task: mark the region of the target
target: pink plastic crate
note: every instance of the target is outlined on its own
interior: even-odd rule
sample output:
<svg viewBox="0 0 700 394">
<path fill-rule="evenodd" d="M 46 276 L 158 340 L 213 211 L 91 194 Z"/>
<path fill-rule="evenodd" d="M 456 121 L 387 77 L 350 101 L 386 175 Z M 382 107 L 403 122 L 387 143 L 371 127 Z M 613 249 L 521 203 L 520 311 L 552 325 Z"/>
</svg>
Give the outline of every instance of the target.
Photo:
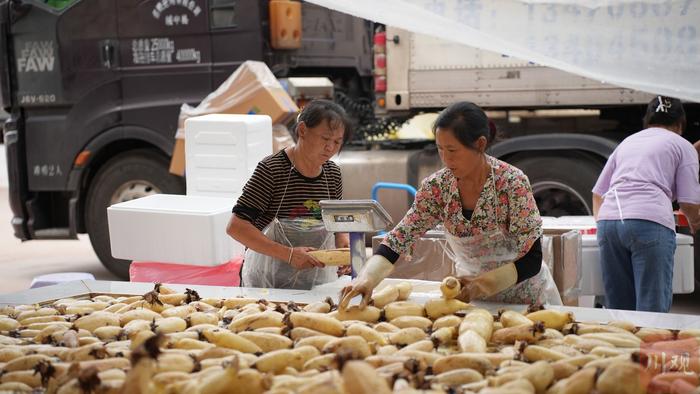
<svg viewBox="0 0 700 394">
<path fill-rule="evenodd" d="M 131 282 L 168 283 L 175 284 L 225 286 L 235 287 L 240 286 L 240 271 L 243 260 L 243 257 L 236 257 L 228 262 L 217 266 L 210 266 L 177 264 L 153 262 L 132 262 L 129 270 Z"/>
</svg>

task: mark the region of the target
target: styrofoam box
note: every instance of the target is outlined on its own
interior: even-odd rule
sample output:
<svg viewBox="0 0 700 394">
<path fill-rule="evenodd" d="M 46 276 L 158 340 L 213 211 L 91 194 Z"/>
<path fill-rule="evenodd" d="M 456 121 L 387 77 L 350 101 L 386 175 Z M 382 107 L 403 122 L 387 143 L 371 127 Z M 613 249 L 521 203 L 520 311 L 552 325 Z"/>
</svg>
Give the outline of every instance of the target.
<svg viewBox="0 0 700 394">
<path fill-rule="evenodd" d="M 226 262 L 232 258 L 243 254 L 243 246 L 228 236 L 225 230 L 236 198 L 232 196 L 228 198 L 158 194 L 113 205 L 108 208 L 108 221 L 112 255 L 116 258 L 131 260 L 215 266 Z"/>
<path fill-rule="evenodd" d="M 595 229 L 597 225 L 593 216 L 563 216 L 561 217 L 542 217 L 543 225 L 543 229 L 554 230 L 582 230 Z"/>
<path fill-rule="evenodd" d="M 597 242 L 596 235 L 582 235 L 582 274 L 581 295 L 605 295 L 599 253 L 599 247 Z M 693 238 L 687 235 L 677 233 L 676 237 L 677 245 L 674 257 L 673 288 L 673 293 L 692 293 L 694 290 L 694 261 Z"/>
<path fill-rule="evenodd" d="M 592 216 L 587 216 L 583 215 L 581 216 L 562 216 L 557 218 L 557 222 L 560 224 L 565 224 L 581 226 L 591 227 L 595 228 L 597 224 L 595 218 Z"/>
<path fill-rule="evenodd" d="M 186 171 L 187 195 L 230 197 L 240 192 L 259 162 L 264 158 L 272 154 L 272 130 L 271 117 L 264 115 L 209 114 L 202 116 L 190 118 L 185 121 L 185 137 Z"/>
</svg>

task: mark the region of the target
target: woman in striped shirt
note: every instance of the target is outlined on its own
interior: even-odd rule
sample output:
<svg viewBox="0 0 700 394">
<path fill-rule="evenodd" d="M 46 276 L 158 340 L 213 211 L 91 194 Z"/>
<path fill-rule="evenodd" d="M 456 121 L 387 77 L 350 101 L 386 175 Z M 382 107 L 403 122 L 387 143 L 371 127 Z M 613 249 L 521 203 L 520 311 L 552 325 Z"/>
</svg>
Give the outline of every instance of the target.
<svg viewBox="0 0 700 394">
<path fill-rule="evenodd" d="M 307 253 L 311 250 L 348 246 L 347 234 L 331 234 L 326 231 L 320 216 L 319 200 L 342 198 L 342 183 L 340 168 L 330 160 L 351 137 L 351 127 L 345 111 L 335 103 L 324 100 L 315 100 L 306 105 L 298 116 L 295 131 L 298 143 L 262 160 L 245 186 L 242 194 L 233 209 L 233 214 L 226 231 L 229 235 L 247 247 L 241 275 L 242 286 L 253 287 L 306 289 L 338 278 L 336 267 L 326 267 L 319 261 Z"/>
</svg>

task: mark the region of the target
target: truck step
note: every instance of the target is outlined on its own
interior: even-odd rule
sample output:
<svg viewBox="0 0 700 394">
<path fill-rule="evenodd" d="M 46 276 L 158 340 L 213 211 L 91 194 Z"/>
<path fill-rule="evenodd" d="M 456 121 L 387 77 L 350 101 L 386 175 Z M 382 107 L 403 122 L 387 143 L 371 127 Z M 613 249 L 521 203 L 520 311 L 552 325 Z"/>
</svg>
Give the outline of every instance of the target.
<svg viewBox="0 0 700 394">
<path fill-rule="evenodd" d="M 69 228 L 48 228 L 46 229 L 42 229 L 34 231 L 34 237 L 32 238 L 39 239 L 74 239 L 77 237 L 73 234 L 72 234 Z"/>
</svg>

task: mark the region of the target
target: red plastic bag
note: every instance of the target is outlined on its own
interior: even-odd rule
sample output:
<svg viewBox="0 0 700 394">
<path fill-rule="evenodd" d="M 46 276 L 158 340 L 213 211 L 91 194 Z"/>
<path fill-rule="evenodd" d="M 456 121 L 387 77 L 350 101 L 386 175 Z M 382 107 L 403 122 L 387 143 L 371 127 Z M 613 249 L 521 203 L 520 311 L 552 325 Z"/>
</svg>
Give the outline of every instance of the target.
<svg viewBox="0 0 700 394">
<path fill-rule="evenodd" d="M 129 271 L 131 282 L 167 283 L 176 284 L 202 285 L 221 286 L 240 286 L 240 271 L 243 260 L 242 256 L 233 259 L 226 263 L 216 266 L 206 266 L 149 262 L 132 262 Z"/>
</svg>

